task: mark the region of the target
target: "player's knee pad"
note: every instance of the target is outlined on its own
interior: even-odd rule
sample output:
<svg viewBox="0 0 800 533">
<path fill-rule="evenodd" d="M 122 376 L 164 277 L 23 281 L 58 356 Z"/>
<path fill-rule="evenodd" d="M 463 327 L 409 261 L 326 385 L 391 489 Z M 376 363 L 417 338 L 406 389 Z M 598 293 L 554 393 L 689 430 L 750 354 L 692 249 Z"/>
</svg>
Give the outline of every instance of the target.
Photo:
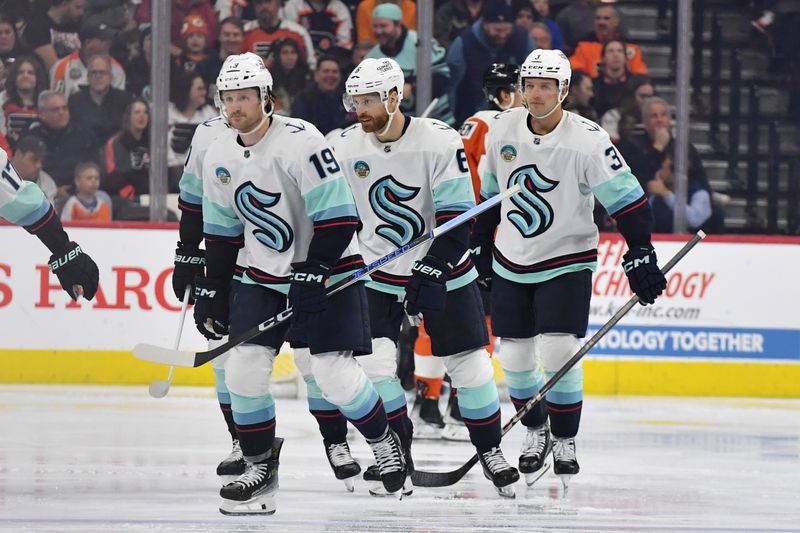
<svg viewBox="0 0 800 533">
<path fill-rule="evenodd" d="M 270 380 L 276 354 L 274 349 L 262 346 L 249 344 L 235 347 L 231 349 L 229 359 L 225 368 L 225 383 L 230 392 L 239 396 L 252 398 L 266 396 L 270 393 Z"/>
<path fill-rule="evenodd" d="M 441 358 L 450 377 L 454 388 L 470 388 L 482 386 L 494 379 L 494 371 L 488 353 L 483 347 L 479 349 L 444 357 Z"/>
<path fill-rule="evenodd" d="M 421 355 L 415 354 L 414 358 L 415 364 L 414 371 L 415 375 L 422 378 L 435 379 L 443 379 L 445 372 L 445 367 L 442 357 L 438 357 L 431 355 Z"/>
<path fill-rule="evenodd" d="M 535 342 L 534 338 L 501 338 L 499 356 L 503 369 L 507 371 L 518 372 L 525 372 L 535 369 L 537 365 L 537 361 L 535 349 Z"/>
<path fill-rule="evenodd" d="M 546 333 L 537 335 L 536 348 L 546 372 L 557 372 L 580 348 L 580 344 L 578 339 L 575 335 L 566 333 Z M 582 364 L 580 360 L 573 368 L 581 368 Z"/>
<path fill-rule="evenodd" d="M 367 378 L 362 368 L 350 352 L 330 352 L 321 354 L 316 354 L 311 357 L 311 365 L 315 379 L 326 400 L 336 405 L 346 405 L 353 401 L 362 390 Z"/>
<path fill-rule="evenodd" d="M 358 361 L 367 377 L 374 382 L 378 382 L 395 377 L 397 368 L 397 348 L 394 342 L 388 338 L 383 337 L 372 340 L 372 346 L 373 350 L 371 354 L 358 357 Z"/>
<path fill-rule="evenodd" d="M 212 368 L 220 370 L 225 368 L 225 365 L 229 357 L 229 352 L 227 352 L 222 355 L 211 360 L 211 364 Z M 216 348 L 226 343 L 229 339 L 226 335 L 222 339 L 218 340 L 212 339 L 208 340 L 208 349 L 211 350 Z"/>
<path fill-rule="evenodd" d="M 313 377 L 310 348 L 294 348 L 293 351 L 294 363 L 304 380 L 310 377 Z"/>
</svg>

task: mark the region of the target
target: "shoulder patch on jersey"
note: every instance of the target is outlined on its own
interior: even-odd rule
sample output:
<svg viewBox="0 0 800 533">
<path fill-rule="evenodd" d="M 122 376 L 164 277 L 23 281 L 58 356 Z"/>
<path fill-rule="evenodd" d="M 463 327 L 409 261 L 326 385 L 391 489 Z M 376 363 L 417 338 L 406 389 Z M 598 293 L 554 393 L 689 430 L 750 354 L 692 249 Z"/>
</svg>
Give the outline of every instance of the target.
<svg viewBox="0 0 800 533">
<path fill-rule="evenodd" d="M 580 120 L 580 122 L 584 124 L 587 128 L 588 132 L 589 131 L 595 132 L 600 131 L 600 127 L 596 124 L 593 123 L 586 120 Z"/>
<path fill-rule="evenodd" d="M 440 121 L 436 119 L 429 119 L 430 122 L 439 129 L 444 130 L 451 130 L 455 131 L 455 130 L 445 123 Z"/>
<path fill-rule="evenodd" d="M 468 121 L 465 121 L 459 130 L 459 133 L 463 139 L 470 139 L 477 127 L 476 123 Z"/>
<path fill-rule="evenodd" d="M 342 130 L 340 134 L 340 137 L 344 138 L 347 134 L 355 129 L 355 128 L 360 126 L 360 123 L 356 122 L 356 123 Z"/>
<path fill-rule="evenodd" d="M 298 133 L 302 131 L 305 131 L 306 129 L 305 125 L 301 123 L 300 124 L 290 123 L 292 122 L 287 122 L 286 121 L 285 126 L 289 128 L 293 128 L 295 129 L 289 133 Z"/>
<path fill-rule="evenodd" d="M 498 119 L 502 116 L 507 114 L 511 112 L 513 108 L 506 110 L 496 114 L 496 115 L 493 116 L 493 119 L 497 120 Z"/>
<path fill-rule="evenodd" d="M 231 180 L 231 176 L 228 170 L 224 167 L 218 167 L 215 171 L 216 176 L 219 180 L 221 184 L 225 185 L 229 184 Z"/>
<path fill-rule="evenodd" d="M 223 120 L 224 119 L 220 116 L 216 116 L 216 117 L 211 118 L 203 122 L 202 125 L 206 127 L 211 127 L 213 123 Z M 229 126 L 226 121 L 224 124 L 226 127 L 230 127 Z"/>
<path fill-rule="evenodd" d="M 517 156 L 517 151 L 514 146 L 510 145 L 505 145 L 500 148 L 500 154 L 502 159 L 507 162 L 511 162 L 515 160 Z"/>
<path fill-rule="evenodd" d="M 367 178 L 370 173 L 370 166 L 364 161 L 360 160 L 355 162 L 353 166 L 355 174 L 360 178 Z"/>
</svg>

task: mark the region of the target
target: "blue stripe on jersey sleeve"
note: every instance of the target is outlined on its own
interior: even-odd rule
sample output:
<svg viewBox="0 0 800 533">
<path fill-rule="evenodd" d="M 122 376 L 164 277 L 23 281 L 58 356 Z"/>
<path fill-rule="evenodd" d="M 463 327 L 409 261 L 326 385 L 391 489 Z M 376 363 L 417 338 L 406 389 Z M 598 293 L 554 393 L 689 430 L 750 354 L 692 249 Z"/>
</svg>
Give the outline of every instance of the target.
<svg viewBox="0 0 800 533">
<path fill-rule="evenodd" d="M 490 172 L 486 172 L 481 177 L 481 185 L 480 196 L 484 199 L 488 199 L 500 193 L 500 191 L 496 175 Z"/>
<path fill-rule="evenodd" d="M 358 217 L 353 196 L 345 177 L 341 175 L 334 178 L 328 179 L 302 196 L 304 200 L 309 217 L 315 222 L 334 218 L 351 217 Z"/>
<path fill-rule="evenodd" d="M 474 195 L 471 178 L 470 176 L 464 176 L 441 182 L 433 191 L 433 198 L 436 211 L 462 212 L 474 207 L 475 203 Z"/>
<path fill-rule="evenodd" d="M 233 209 L 217 204 L 207 198 L 203 198 L 203 230 L 205 234 L 227 237 L 234 237 L 242 235 L 244 231 L 244 227 Z"/>
<path fill-rule="evenodd" d="M 202 181 L 197 175 L 184 171 L 179 182 L 179 196 L 181 200 L 187 203 L 198 205 L 202 205 L 203 190 Z"/>
<path fill-rule="evenodd" d="M 644 193 L 637 179 L 629 170 L 618 174 L 611 179 L 592 188 L 593 193 L 603 205 L 611 216 L 612 215 L 624 208 L 644 195 Z"/>
<path fill-rule="evenodd" d="M 50 205 L 40 188 L 32 182 L 23 181 L 20 187 L 12 201 L 4 205 L 0 206 L 0 217 L 20 226 L 29 226 L 39 221 L 50 209 Z"/>
</svg>

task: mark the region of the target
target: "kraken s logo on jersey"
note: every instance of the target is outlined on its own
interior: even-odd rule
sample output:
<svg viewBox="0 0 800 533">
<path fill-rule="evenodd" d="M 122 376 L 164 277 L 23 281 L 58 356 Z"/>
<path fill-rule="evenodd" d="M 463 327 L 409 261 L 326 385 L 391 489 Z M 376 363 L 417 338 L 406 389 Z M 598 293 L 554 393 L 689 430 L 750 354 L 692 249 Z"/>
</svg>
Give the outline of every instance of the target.
<svg viewBox="0 0 800 533">
<path fill-rule="evenodd" d="M 252 231 L 257 240 L 266 246 L 279 252 L 284 252 L 289 249 L 293 241 L 293 233 L 289 225 L 280 217 L 270 212 L 269 208 L 276 206 L 281 198 L 281 193 L 271 193 L 258 188 L 248 181 L 241 185 L 237 190 L 235 196 L 236 209 L 250 222 L 258 228 Z"/>
<path fill-rule="evenodd" d="M 553 223 L 554 213 L 551 205 L 538 193 L 546 193 L 552 191 L 559 183 L 544 177 L 535 164 L 521 167 L 515 170 L 509 178 L 507 188 L 512 187 L 518 183 L 521 187 L 520 193 L 511 197 L 511 202 L 519 209 L 508 212 L 507 218 L 520 232 L 526 238 L 533 237 L 547 231 Z"/>
<path fill-rule="evenodd" d="M 406 186 L 400 183 L 391 175 L 386 175 L 373 184 L 369 191 L 369 198 L 373 211 L 385 224 L 378 225 L 375 232 L 398 247 L 402 246 L 422 235 L 424 228 L 424 222 L 419 213 L 401 202 L 408 202 L 418 195 L 420 188 Z"/>
</svg>

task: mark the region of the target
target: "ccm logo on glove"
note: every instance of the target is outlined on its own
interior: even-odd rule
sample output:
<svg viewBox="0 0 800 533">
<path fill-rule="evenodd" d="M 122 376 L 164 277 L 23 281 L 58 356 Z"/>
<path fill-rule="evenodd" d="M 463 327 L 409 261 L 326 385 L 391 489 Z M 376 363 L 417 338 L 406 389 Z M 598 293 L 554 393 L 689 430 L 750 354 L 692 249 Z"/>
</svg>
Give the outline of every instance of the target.
<svg viewBox="0 0 800 533">
<path fill-rule="evenodd" d="M 204 288 L 197 287 L 195 291 L 195 298 L 210 298 L 212 299 L 216 297 L 217 290 L 211 290 Z"/>
<path fill-rule="evenodd" d="M 307 272 L 293 272 L 291 277 L 291 281 L 300 282 L 323 283 L 325 279 L 323 275 L 319 274 L 315 274 Z"/>
<path fill-rule="evenodd" d="M 636 258 L 631 261 L 624 263 L 623 268 L 626 273 L 642 265 L 650 265 L 650 255 L 640 258 Z"/>
</svg>

